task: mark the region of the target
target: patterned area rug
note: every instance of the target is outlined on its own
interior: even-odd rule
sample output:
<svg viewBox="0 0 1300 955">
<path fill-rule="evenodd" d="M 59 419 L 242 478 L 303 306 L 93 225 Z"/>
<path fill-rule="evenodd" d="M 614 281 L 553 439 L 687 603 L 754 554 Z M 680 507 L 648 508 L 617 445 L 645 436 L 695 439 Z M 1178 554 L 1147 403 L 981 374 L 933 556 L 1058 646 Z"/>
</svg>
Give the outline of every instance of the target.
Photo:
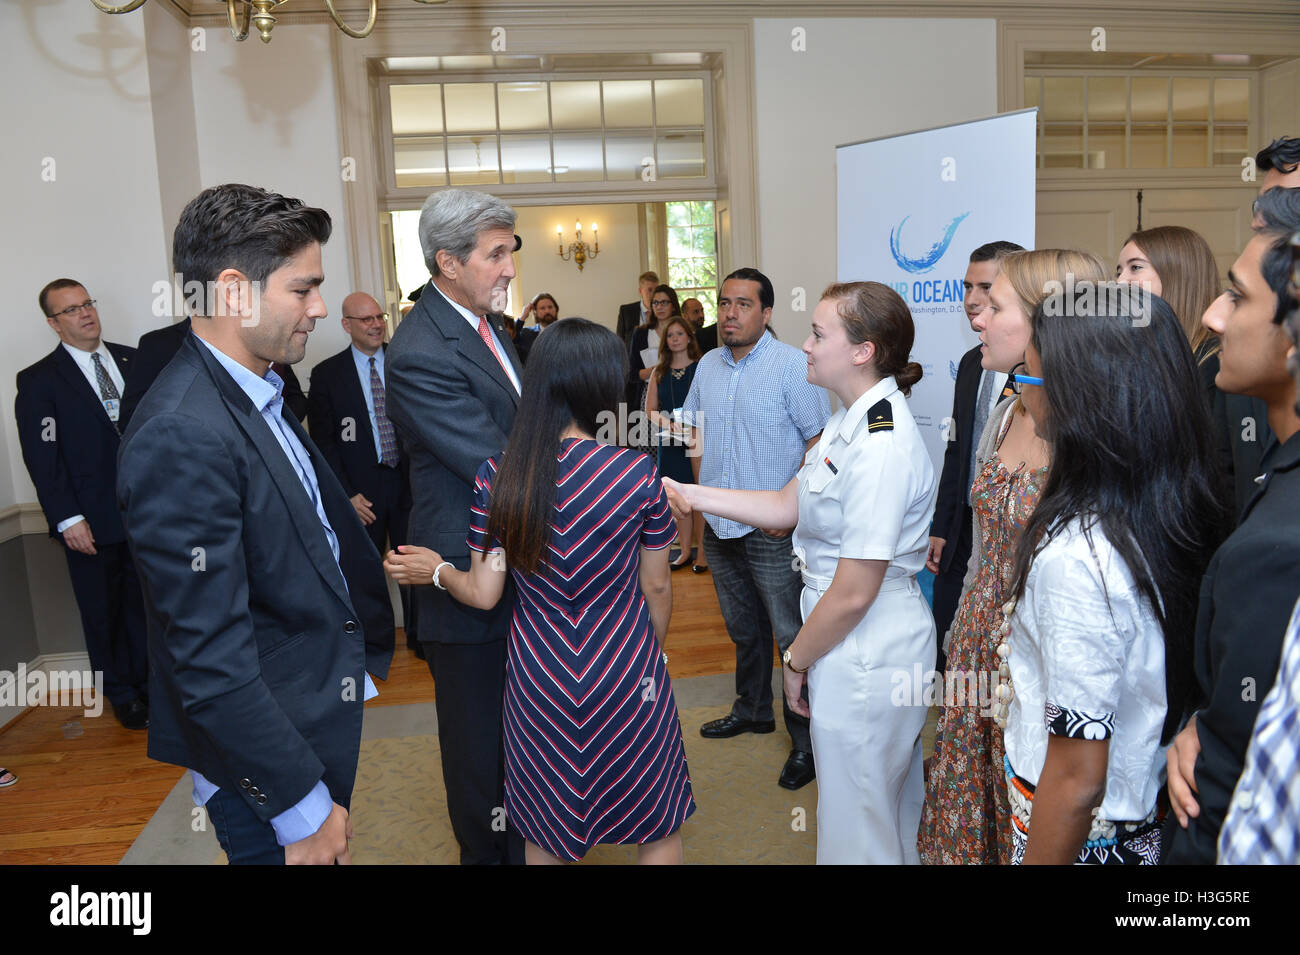
<svg viewBox="0 0 1300 955">
<path fill-rule="evenodd" d="M 811 864 L 815 861 L 817 785 L 815 781 L 795 793 L 780 788 L 776 781 L 789 751 L 789 739 L 779 724 L 777 733 L 758 736 L 749 733 L 729 740 L 707 740 L 699 736 L 699 725 L 728 713 L 734 684 L 731 674 L 673 681 L 697 810 L 681 829 L 687 864 Z M 448 821 L 433 703 L 368 708 L 352 809 L 354 836 L 351 847 L 354 864 L 457 864 L 458 849 Z M 194 812 L 186 773 L 122 860 L 123 864 L 224 864 L 225 858 L 201 814 Z M 636 846 L 598 846 L 589 853 L 583 864 L 628 864 L 636 861 Z M 926 728 L 927 753 L 932 742 L 933 718 Z"/>
</svg>

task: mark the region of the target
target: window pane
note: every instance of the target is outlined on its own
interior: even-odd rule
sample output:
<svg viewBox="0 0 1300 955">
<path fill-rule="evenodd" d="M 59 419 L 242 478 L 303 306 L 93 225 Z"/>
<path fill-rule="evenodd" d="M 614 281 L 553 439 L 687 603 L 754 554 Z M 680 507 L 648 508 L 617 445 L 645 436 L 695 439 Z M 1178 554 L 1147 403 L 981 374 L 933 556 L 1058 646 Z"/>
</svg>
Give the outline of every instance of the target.
<svg viewBox="0 0 1300 955">
<path fill-rule="evenodd" d="M 1123 168 L 1125 164 L 1125 127 L 1123 123 L 1089 124 L 1088 135 L 1089 168 L 1103 169 Z"/>
<path fill-rule="evenodd" d="M 441 84 L 423 84 L 419 85 L 390 85 L 390 104 L 394 135 L 442 132 Z"/>
<path fill-rule="evenodd" d="M 499 183 L 496 135 L 488 136 L 448 136 L 448 155 L 450 171 L 451 185 L 492 184 Z"/>
<path fill-rule="evenodd" d="M 693 201 L 688 204 L 690 209 L 692 225 L 706 225 L 711 228 L 714 223 L 714 203 L 707 201 Z"/>
<path fill-rule="evenodd" d="M 692 224 L 692 219 L 689 204 L 685 202 L 671 202 L 666 204 L 666 213 L 667 221 L 669 226 L 686 226 Z"/>
<path fill-rule="evenodd" d="M 1238 166 L 1242 158 L 1250 154 L 1247 138 L 1247 130 L 1245 126 L 1221 126 L 1216 120 L 1214 132 L 1214 165 Z"/>
<path fill-rule="evenodd" d="M 653 154 L 652 135 L 649 129 L 641 130 L 612 130 L 607 132 L 605 143 L 606 178 L 611 181 L 640 180 L 644 166 L 653 164 Z"/>
<path fill-rule="evenodd" d="M 669 126 L 702 126 L 704 122 L 704 97 L 702 80 L 694 79 L 655 80 L 655 124 L 660 127 Z"/>
<path fill-rule="evenodd" d="M 1038 77 L 1026 77 L 1024 80 L 1024 104 L 1025 108 L 1031 108 L 1040 106 L 1040 92 L 1041 82 Z"/>
<path fill-rule="evenodd" d="M 1214 80 L 1214 118 L 1216 125 L 1222 122 L 1235 122 L 1246 123 L 1249 119 L 1249 81 L 1245 79 L 1233 79 L 1222 78 Z"/>
<path fill-rule="evenodd" d="M 484 130 L 494 130 L 496 126 L 496 111 L 493 83 L 475 83 L 471 84 L 446 84 L 445 89 L 447 127 L 449 132 Z"/>
<path fill-rule="evenodd" d="M 1090 77 L 1087 81 L 1088 98 L 1087 115 L 1090 122 L 1097 121 L 1124 122 L 1126 118 L 1127 106 L 1127 80 L 1122 77 Z"/>
<path fill-rule="evenodd" d="M 1082 143 L 1082 130 L 1078 125 L 1063 124 L 1058 126 L 1047 126 L 1044 133 L 1043 148 L 1044 167 L 1049 168 L 1083 168 Z"/>
<path fill-rule="evenodd" d="M 604 175 L 600 133 L 554 133 L 555 178 L 556 182 L 601 181 Z"/>
<path fill-rule="evenodd" d="M 1131 129 L 1130 144 L 1130 167 L 1135 168 L 1165 168 L 1167 164 L 1166 157 L 1166 144 L 1167 126 L 1157 125 L 1135 126 Z"/>
<path fill-rule="evenodd" d="M 1175 126 L 1173 133 L 1173 168 L 1206 168 L 1209 157 L 1209 133 L 1208 126 L 1187 125 L 1189 126 Z"/>
<path fill-rule="evenodd" d="M 657 138 L 657 174 L 659 179 L 670 179 L 700 177 L 705 175 L 704 147 L 703 132 L 692 132 L 659 134 Z"/>
<path fill-rule="evenodd" d="M 668 253 L 671 258 L 680 258 L 692 255 L 690 227 L 669 227 L 667 231 L 668 243 Z"/>
<path fill-rule="evenodd" d="M 1159 122 L 1163 123 L 1168 121 L 1168 109 L 1169 79 L 1162 77 L 1134 77 L 1131 82 L 1132 112 L 1131 117 L 1134 122 Z"/>
<path fill-rule="evenodd" d="M 1080 121 L 1083 117 L 1083 81 L 1081 77 L 1050 77 L 1044 79 L 1044 106 L 1042 115 L 1043 121 Z"/>
<path fill-rule="evenodd" d="M 500 113 L 500 129 L 505 130 L 546 130 L 549 126 L 546 85 L 542 82 L 498 83 L 498 94 Z"/>
<path fill-rule="evenodd" d="M 716 252 L 715 237 L 713 227 L 701 226 L 693 228 L 692 241 L 694 255 L 712 257 Z"/>
<path fill-rule="evenodd" d="M 1176 77 L 1172 81 L 1173 120 L 1178 121 L 1209 121 L 1210 79 Z"/>
<path fill-rule="evenodd" d="M 394 148 L 395 180 L 398 187 L 442 186 L 447 184 L 443 140 L 440 136 L 408 139 L 396 141 Z"/>
<path fill-rule="evenodd" d="M 634 81 L 604 81 L 603 86 L 605 124 L 607 128 L 632 127 L 647 127 L 652 126 L 651 83 L 648 79 Z"/>
<path fill-rule="evenodd" d="M 594 81 L 584 82 L 551 82 L 551 105 L 553 126 L 557 129 L 599 129 L 601 125 L 600 98 L 599 82 Z"/>
<path fill-rule="evenodd" d="M 502 161 L 502 182 L 508 183 L 549 182 L 551 161 L 548 135 L 544 133 L 539 135 L 503 135 L 501 139 Z"/>
</svg>

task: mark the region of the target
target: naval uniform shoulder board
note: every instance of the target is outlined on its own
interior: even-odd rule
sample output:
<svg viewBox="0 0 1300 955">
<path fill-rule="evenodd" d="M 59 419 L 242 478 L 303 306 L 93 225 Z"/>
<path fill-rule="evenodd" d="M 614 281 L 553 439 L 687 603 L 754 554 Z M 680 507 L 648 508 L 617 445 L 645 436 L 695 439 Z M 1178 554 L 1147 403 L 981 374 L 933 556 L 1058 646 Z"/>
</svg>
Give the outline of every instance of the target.
<svg viewBox="0 0 1300 955">
<path fill-rule="evenodd" d="M 892 431 L 894 426 L 892 406 L 887 398 L 881 400 L 869 408 L 867 413 L 868 427 L 868 432 Z"/>
</svg>

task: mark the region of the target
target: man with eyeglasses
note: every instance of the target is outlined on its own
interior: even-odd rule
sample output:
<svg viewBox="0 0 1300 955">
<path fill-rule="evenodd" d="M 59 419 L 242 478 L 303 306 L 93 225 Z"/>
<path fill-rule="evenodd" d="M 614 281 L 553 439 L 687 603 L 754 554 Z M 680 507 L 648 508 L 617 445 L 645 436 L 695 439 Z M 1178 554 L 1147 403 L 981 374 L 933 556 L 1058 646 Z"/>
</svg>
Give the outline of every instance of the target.
<svg viewBox="0 0 1300 955">
<path fill-rule="evenodd" d="M 52 353 L 18 373 L 15 411 L 23 456 L 53 537 L 63 542 L 73 589 L 81 617 L 91 669 L 103 673 L 103 690 L 124 728 L 145 729 L 149 724 L 146 632 L 142 594 L 116 501 L 117 456 L 122 432 L 121 397 L 136 349 L 103 340 L 95 301 L 78 281 L 65 278 L 49 282 L 38 295 L 39 306 L 61 342 Z"/>
<path fill-rule="evenodd" d="M 341 325 L 352 341 L 345 349 L 316 365 L 311 371 L 308 401 L 308 431 L 345 490 L 380 555 L 406 541 L 411 505 L 406 456 L 386 412 L 385 365 L 387 315 L 376 299 L 364 292 L 354 292 L 343 299 Z M 402 600 L 407 646 L 423 659 L 423 652 L 417 639 L 409 588 L 403 587 Z M 391 648 L 394 638 L 390 627 L 386 644 Z"/>
</svg>

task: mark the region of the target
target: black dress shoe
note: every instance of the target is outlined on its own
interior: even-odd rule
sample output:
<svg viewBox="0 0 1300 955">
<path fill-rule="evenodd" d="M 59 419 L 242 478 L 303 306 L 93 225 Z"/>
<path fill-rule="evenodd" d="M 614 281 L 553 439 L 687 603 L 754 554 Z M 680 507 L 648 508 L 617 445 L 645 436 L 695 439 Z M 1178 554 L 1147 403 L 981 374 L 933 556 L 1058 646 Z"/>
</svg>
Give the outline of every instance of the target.
<svg viewBox="0 0 1300 955">
<path fill-rule="evenodd" d="M 125 704 L 113 704 L 113 710 L 123 727 L 134 730 L 141 730 L 149 728 L 149 716 L 147 706 L 141 700 L 137 699 Z"/>
<path fill-rule="evenodd" d="M 759 721 L 741 720 L 729 714 L 723 718 L 706 723 L 700 729 L 701 736 L 715 739 L 730 738 L 748 732 L 759 734 L 765 734 L 775 732 L 775 720 Z"/>
<path fill-rule="evenodd" d="M 789 790 L 798 790 L 813 780 L 816 776 L 812 753 L 793 750 L 787 760 L 778 781 L 780 786 Z"/>
</svg>

